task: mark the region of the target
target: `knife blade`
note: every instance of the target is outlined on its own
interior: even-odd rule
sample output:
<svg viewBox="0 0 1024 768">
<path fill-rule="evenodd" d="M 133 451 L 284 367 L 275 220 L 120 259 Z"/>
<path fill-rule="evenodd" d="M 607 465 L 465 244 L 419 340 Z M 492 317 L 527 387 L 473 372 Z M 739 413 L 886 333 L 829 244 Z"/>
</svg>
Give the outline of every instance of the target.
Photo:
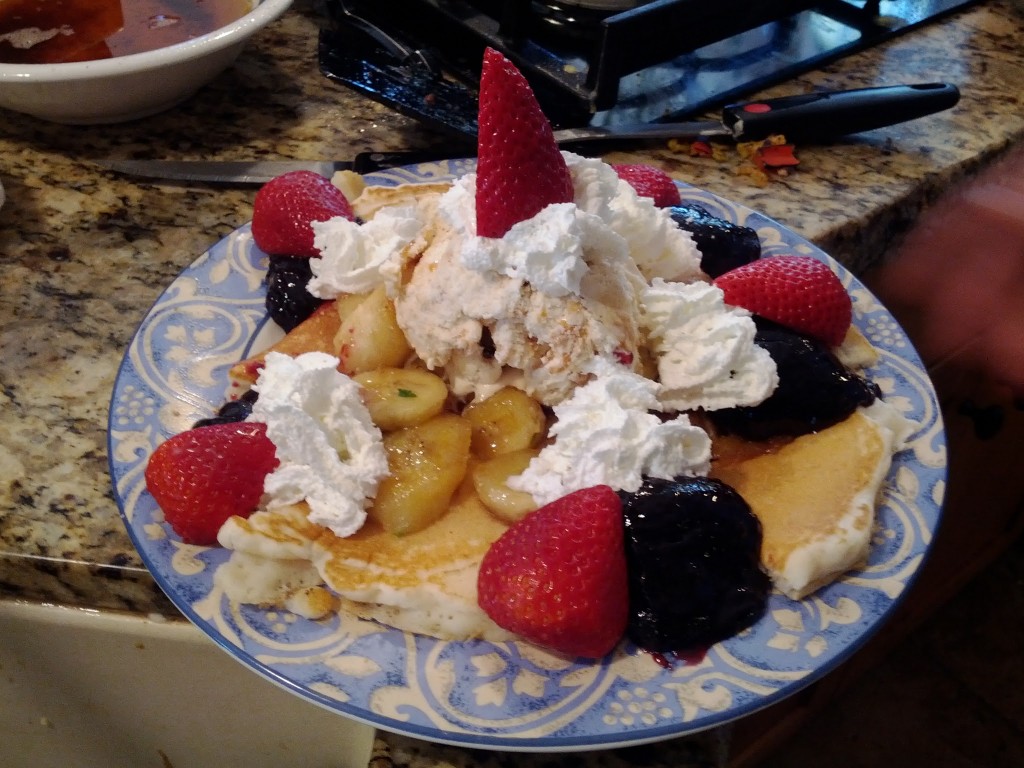
<svg viewBox="0 0 1024 768">
<path fill-rule="evenodd" d="M 826 91 L 727 105 L 720 120 L 590 126 L 557 130 L 553 133 L 559 145 L 575 148 L 586 143 L 631 140 L 724 138 L 736 141 L 756 141 L 780 133 L 792 142 L 822 142 L 842 136 L 894 125 L 951 108 L 959 101 L 959 91 L 954 85 L 943 83 L 924 83 L 837 91 Z M 283 173 L 295 170 L 311 170 L 327 177 L 340 170 L 351 170 L 360 173 L 472 154 L 472 147 L 466 146 L 447 151 L 436 150 L 359 153 L 352 161 L 238 161 L 106 160 L 97 162 L 104 168 L 123 174 L 174 181 L 261 184 Z"/>
<path fill-rule="evenodd" d="M 308 170 L 329 178 L 337 171 L 350 170 L 362 174 L 393 167 L 443 159 L 442 152 L 373 152 L 359 153 L 350 161 L 304 160 L 227 161 L 162 160 L 144 159 L 116 159 L 93 161 L 106 170 L 134 177 L 172 181 L 221 183 L 247 185 L 265 183 L 282 174 L 299 170 Z M 464 151 L 457 156 L 466 156 Z"/>
</svg>

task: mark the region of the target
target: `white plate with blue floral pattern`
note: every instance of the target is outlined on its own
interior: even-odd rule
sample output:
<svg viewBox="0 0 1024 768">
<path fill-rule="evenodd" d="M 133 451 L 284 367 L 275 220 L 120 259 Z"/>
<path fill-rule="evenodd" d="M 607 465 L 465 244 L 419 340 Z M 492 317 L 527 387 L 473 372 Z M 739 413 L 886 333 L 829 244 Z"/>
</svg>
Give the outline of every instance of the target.
<svg viewBox="0 0 1024 768">
<path fill-rule="evenodd" d="M 134 544 L 160 586 L 191 621 L 244 665 L 295 694 L 338 713 L 386 730 L 442 743 L 504 750 L 551 751 L 620 747 L 671 738 L 720 725 L 770 705 L 824 676 L 849 656 L 884 623 L 922 563 L 938 523 L 945 485 L 946 455 L 943 425 L 932 385 L 912 345 L 893 317 L 853 276 L 810 243 L 766 217 L 703 191 L 683 186 L 683 197 L 722 217 L 757 229 L 766 254 L 803 253 L 823 259 L 837 271 L 853 298 L 855 323 L 880 352 L 880 361 L 868 372 L 885 397 L 916 424 L 907 449 L 897 454 L 881 495 L 869 564 L 799 602 L 773 593 L 765 617 L 751 628 L 710 648 L 702 657 L 667 668 L 626 642 L 600 663 L 576 663 L 546 653 L 526 643 L 447 642 L 411 635 L 344 614 L 314 622 L 286 612 L 235 604 L 213 585 L 213 574 L 227 551 L 183 544 L 166 525 L 142 477 L 149 456 L 159 443 L 215 410 L 226 399 L 229 366 L 267 344 L 274 327 L 263 308 L 266 258 L 254 245 L 247 225 L 213 246 L 175 280 L 146 315 L 125 356 L 115 384 L 110 408 L 109 455 L 115 494 Z M 443 161 L 373 174 L 368 182 L 382 184 L 446 179 L 473 169 L 472 161 Z"/>
</svg>

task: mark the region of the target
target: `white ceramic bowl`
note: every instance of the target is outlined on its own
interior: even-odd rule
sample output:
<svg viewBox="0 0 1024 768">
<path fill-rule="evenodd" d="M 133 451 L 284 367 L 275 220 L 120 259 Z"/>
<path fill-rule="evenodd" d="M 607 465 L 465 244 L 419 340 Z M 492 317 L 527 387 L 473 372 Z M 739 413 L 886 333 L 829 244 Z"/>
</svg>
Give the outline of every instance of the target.
<svg viewBox="0 0 1024 768">
<path fill-rule="evenodd" d="M 233 63 L 250 37 L 282 14 L 293 0 L 258 0 L 252 11 L 229 25 L 189 41 L 147 52 L 93 61 L 56 64 L 0 64 L 0 108 L 26 113 L 48 121 L 71 124 L 116 123 L 152 115 L 182 102 Z"/>
</svg>

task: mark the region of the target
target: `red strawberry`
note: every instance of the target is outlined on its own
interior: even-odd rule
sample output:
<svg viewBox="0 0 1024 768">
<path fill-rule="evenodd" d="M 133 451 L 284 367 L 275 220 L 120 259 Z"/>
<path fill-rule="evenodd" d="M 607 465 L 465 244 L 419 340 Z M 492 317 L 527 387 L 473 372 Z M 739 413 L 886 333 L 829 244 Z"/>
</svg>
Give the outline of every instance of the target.
<svg viewBox="0 0 1024 768">
<path fill-rule="evenodd" d="M 319 252 L 313 247 L 314 237 L 311 221 L 324 221 L 340 216 L 353 220 L 354 216 L 350 205 L 343 193 L 326 178 L 311 171 L 293 171 L 272 179 L 259 190 L 255 197 L 252 224 L 252 232 L 255 243 L 263 252 L 272 255 L 299 257 L 319 257 Z"/>
<path fill-rule="evenodd" d="M 679 189 L 670 176 L 661 169 L 643 164 L 613 164 L 612 166 L 620 178 L 629 183 L 640 196 L 652 198 L 657 207 L 668 207 L 681 205 L 681 198 Z"/>
<path fill-rule="evenodd" d="M 531 218 L 549 204 L 573 201 L 573 187 L 570 173 L 554 139 L 551 126 L 541 109 L 529 84 L 517 68 L 498 51 L 488 48 L 484 55 L 480 87 L 478 127 L 478 156 L 476 200 L 477 234 L 486 237 L 500 238 L 516 223 Z"/>
<path fill-rule="evenodd" d="M 533 642 L 568 655 L 598 658 L 610 652 L 625 632 L 628 614 L 628 591 L 621 500 L 609 486 L 601 485 L 572 493 L 541 508 L 514 524 L 484 555 L 478 578 L 478 603 L 497 624 Z"/>
<path fill-rule="evenodd" d="M 755 314 L 808 336 L 814 337 L 834 347 L 841 344 L 852 320 L 852 302 L 840 280 L 826 264 L 810 256 L 781 255 L 762 259 L 741 266 L 719 276 L 713 283 L 723 290 L 726 303 L 745 308 Z"/>
<path fill-rule="evenodd" d="M 261 423 L 237 422 L 200 427 L 173 436 L 158 447 L 150 458 L 145 471 L 147 488 L 163 511 L 165 519 L 187 544 L 214 545 L 219 528 L 232 514 L 247 517 L 254 511 L 263 492 L 264 479 L 278 464 L 275 447 L 266 434 L 266 425 Z"/>
</svg>

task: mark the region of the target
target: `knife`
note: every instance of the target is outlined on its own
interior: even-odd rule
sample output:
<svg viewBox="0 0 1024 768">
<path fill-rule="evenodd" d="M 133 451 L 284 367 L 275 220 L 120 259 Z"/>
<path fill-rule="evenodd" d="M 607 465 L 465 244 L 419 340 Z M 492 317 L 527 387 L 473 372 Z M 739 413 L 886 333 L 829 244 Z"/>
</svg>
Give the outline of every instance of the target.
<svg viewBox="0 0 1024 768">
<path fill-rule="evenodd" d="M 720 120 L 590 126 L 557 130 L 553 133 L 559 145 L 573 148 L 586 143 L 630 140 L 723 138 L 736 141 L 757 141 L 774 134 L 783 134 L 789 142 L 821 142 L 838 137 L 893 125 L 948 109 L 958 102 L 960 95 L 956 86 L 944 83 L 924 83 L 838 91 L 827 91 L 727 105 Z M 368 173 L 386 168 L 472 154 L 470 147 L 456 147 L 455 151 L 363 152 L 350 161 L 219 161 L 113 160 L 97 161 L 105 169 L 130 175 L 176 181 L 260 184 L 288 171 L 311 170 L 327 177 L 340 170 Z"/>
<path fill-rule="evenodd" d="M 329 178 L 337 171 L 350 170 L 363 174 L 394 167 L 445 159 L 445 151 L 439 150 L 430 152 L 403 151 L 389 152 L 366 152 L 357 154 L 351 161 L 308 160 L 226 161 L 160 160 L 138 159 L 92 161 L 107 170 L 134 177 L 183 182 L 205 182 L 247 185 L 265 183 L 282 174 L 299 170 L 308 170 Z M 463 157 L 473 150 L 463 150 L 448 157 Z"/>
</svg>

